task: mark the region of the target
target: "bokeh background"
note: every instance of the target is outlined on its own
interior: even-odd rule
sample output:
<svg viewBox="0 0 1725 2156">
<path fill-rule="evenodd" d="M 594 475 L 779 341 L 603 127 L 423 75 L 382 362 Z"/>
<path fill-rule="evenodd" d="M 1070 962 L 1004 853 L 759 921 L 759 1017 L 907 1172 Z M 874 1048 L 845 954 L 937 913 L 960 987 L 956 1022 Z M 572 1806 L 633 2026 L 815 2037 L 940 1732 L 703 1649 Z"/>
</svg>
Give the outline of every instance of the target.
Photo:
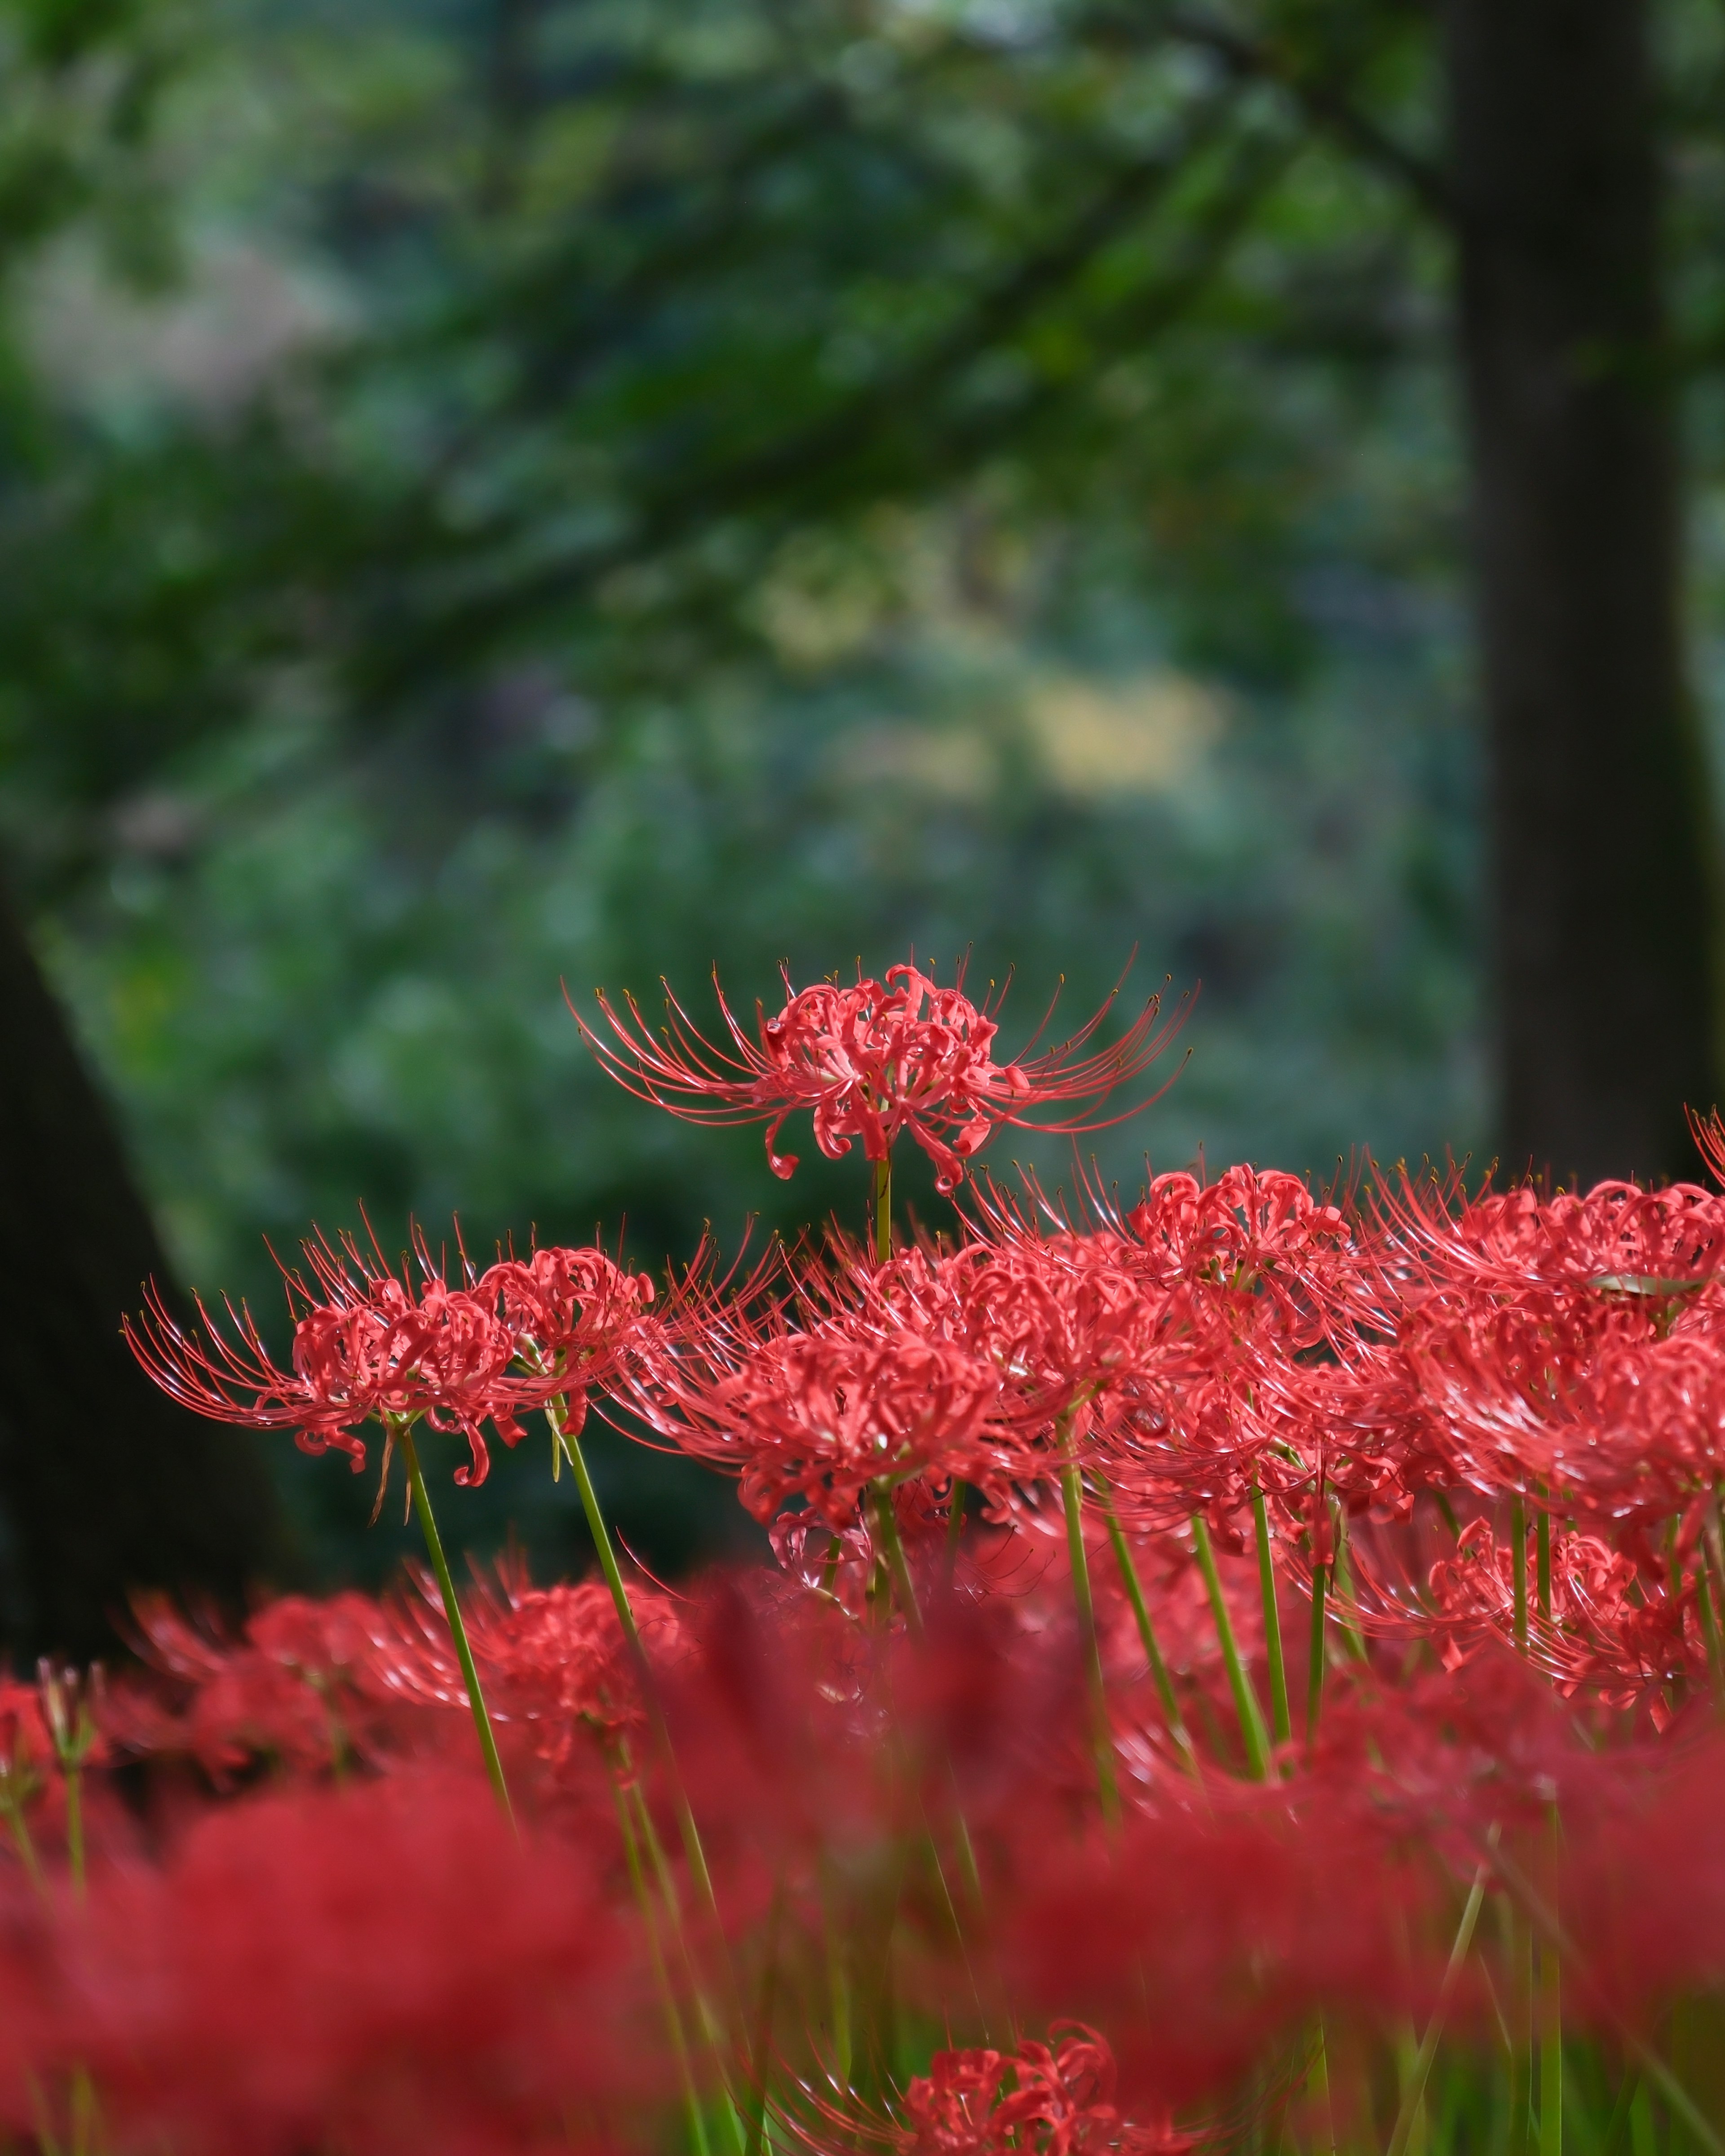
<svg viewBox="0 0 1725 2156">
<path fill-rule="evenodd" d="M 670 981 L 702 1017 L 715 965 L 735 1003 L 906 954 L 1011 985 L 1004 1036 L 1091 1010 L 1132 963 L 1127 998 L 1201 983 L 1178 1082 L 1142 1120 L 1093 1141 L 1102 1174 L 1248 1158 L 1329 1177 L 1360 1157 L 1489 1156 L 1501 1140 L 1491 1035 L 1486 762 L 1469 546 L 1470 459 L 1456 353 L 1455 243 L 1427 183 L 1447 156 L 1442 12 L 1401 0 L 1174 8 L 1024 0 L 13 0 L 0 12 L 0 846 L 14 906 L 104 1092 L 180 1279 L 247 1297 L 281 1336 L 271 1259 L 314 1223 L 495 1238 L 616 1236 L 642 1263 L 836 1211 L 860 1219 L 863 1170 L 814 1153 L 789 1185 L 768 1175 L 758 1132 L 696 1132 L 629 1099 L 595 1071 L 563 1002 Z M 1709 742 L 1725 723 L 1725 438 L 1718 394 L 1725 15 L 1676 1 L 1647 10 L 1666 307 L 1686 357 L 1671 375 L 1685 458 L 1683 618 L 1693 706 Z M 305 1462 L 271 1454 L 305 1576 L 378 1575 L 403 1545 L 335 1461 Z M 732 1531 L 734 1509 L 672 1468 L 606 1451 L 607 1491 L 633 1548 L 672 1568 Z M 583 1562 L 578 1518 L 536 1442 L 448 1521 L 476 1549 L 517 1532 L 545 1570 Z M 994 1164 L 1034 1154 L 1058 1181 L 1070 1150 L 999 1143 Z"/>
</svg>

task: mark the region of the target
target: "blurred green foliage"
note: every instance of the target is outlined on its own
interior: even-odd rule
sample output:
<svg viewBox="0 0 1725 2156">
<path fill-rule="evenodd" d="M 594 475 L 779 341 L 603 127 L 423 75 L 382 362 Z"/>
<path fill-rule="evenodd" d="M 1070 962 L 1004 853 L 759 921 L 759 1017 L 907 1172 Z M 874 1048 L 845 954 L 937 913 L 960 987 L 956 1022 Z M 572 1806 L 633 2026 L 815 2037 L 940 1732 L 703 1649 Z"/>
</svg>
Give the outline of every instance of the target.
<svg viewBox="0 0 1725 2156">
<path fill-rule="evenodd" d="M 1144 1119 L 1096 1142 L 1104 1173 L 1250 1156 L 1327 1174 L 1363 1146 L 1387 1157 L 1489 1144 L 1481 1010 L 1478 796 L 1442 245 L 1403 179 L 1308 93 L 1321 82 L 1421 160 L 1435 155 L 1440 96 L 1430 22 L 1394 0 L 1270 0 L 1231 14 L 1284 69 L 1255 74 L 1169 8 L 943 0 L 243 0 L 88 10 L 66 1 L 0 9 L 10 114 L 0 141 L 0 841 L 188 1280 L 276 1306 L 262 1243 L 370 1214 L 387 1244 L 459 1211 L 467 1242 L 619 1233 L 643 1262 L 744 1228 L 860 1212 L 861 1168 L 813 1155 L 788 1186 L 768 1176 L 757 1133 L 696 1132 L 608 1086 L 587 1059 L 562 999 L 671 982 L 699 1017 L 714 964 L 735 1001 L 907 952 L 1014 983 L 1004 1031 L 1030 1030 L 1063 976 L 1062 1011 L 1085 1017 L 1138 952 L 1128 994 L 1202 980 L 1186 1072 Z M 1707 372 L 1717 334 L 1721 27 L 1702 7 L 1668 8 L 1679 311 L 1694 352 L 1701 627 L 1713 618 L 1719 429 Z M 550 1563 L 579 1548 L 575 1517 L 509 1460 L 459 1522 L 480 1543 L 515 1518 Z M 284 1471 L 326 1562 L 352 1565 L 367 1497 L 328 1462 Z M 670 1472 L 613 1487 L 634 1544 L 676 1563 L 699 1530 Z"/>
</svg>

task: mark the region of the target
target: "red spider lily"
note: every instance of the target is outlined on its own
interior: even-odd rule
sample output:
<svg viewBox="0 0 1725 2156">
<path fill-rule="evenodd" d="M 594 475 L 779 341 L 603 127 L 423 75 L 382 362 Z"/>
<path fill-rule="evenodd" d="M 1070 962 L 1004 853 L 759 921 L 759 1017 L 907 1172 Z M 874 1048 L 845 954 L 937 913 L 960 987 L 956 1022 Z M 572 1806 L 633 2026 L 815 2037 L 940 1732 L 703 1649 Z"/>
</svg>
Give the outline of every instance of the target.
<svg viewBox="0 0 1725 2156">
<path fill-rule="evenodd" d="M 189 1623 L 162 1597 L 140 1597 L 133 1610 L 136 1645 L 158 1681 L 154 1695 L 136 1686 L 121 1696 L 104 1721 L 117 1747 L 130 1757 L 187 1753 L 215 1778 L 228 1778 L 263 1758 L 304 1772 L 362 1763 L 376 1766 L 439 1748 L 428 1724 L 469 1705 L 459 1661 L 435 1584 L 421 1576 L 414 1591 L 377 1600 L 347 1592 L 322 1602 L 285 1597 L 253 1615 L 239 1641 L 227 1641 Z M 529 1731 L 538 1756 L 556 1767 L 566 1763 L 583 1730 L 608 1743 L 644 1721 L 639 1674 L 608 1593 L 598 1582 L 535 1589 L 518 1563 L 504 1562 L 465 1598 L 464 1616 L 495 1722 Z M 675 1655 L 682 1635 L 675 1604 L 655 1589 L 636 1588 L 631 1599 L 644 1646 L 654 1660 Z"/>
<path fill-rule="evenodd" d="M 806 1260 L 792 1272 L 797 1301 L 812 1332 L 839 1335 L 865 1342 L 908 1342 L 931 1350 L 957 1350 L 991 1367 L 1000 1386 L 987 1424 L 999 1450 L 992 1482 L 1008 1472 L 1019 1480 L 1060 1464 L 1076 1409 L 1094 1414 L 1094 1402 L 1118 1375 L 1136 1369 L 1150 1352 L 1160 1306 L 1101 1251 L 1076 1236 L 997 1245 L 973 1240 L 953 1249 L 914 1247 L 879 1265 L 855 1241 L 834 1231 L 820 1260 Z"/>
<path fill-rule="evenodd" d="M 1558 1532 L 1551 1537 L 1549 1612 L 1540 1606 L 1536 1557 L 1531 1541 L 1523 1553 L 1520 1611 L 1530 1657 L 1568 1691 L 1588 1685 L 1611 1704 L 1625 1706 L 1675 1676 L 1706 1676 L 1706 1650 L 1692 1595 L 1674 1595 L 1656 1578 L 1597 1536 Z M 1498 1546 L 1489 1521 L 1481 1517 L 1463 1529 L 1452 1557 L 1435 1565 L 1430 1576 L 1435 1621 L 1447 1666 L 1456 1667 L 1486 1635 L 1510 1643 L 1517 1625 L 1514 1545 Z"/>
<path fill-rule="evenodd" d="M 479 1286 L 482 1296 L 497 1298 L 504 1323 L 514 1337 L 516 1355 L 536 1373 L 557 1378 L 567 1434 L 578 1434 L 585 1419 L 588 1385 L 604 1378 L 614 1367 L 619 1348 L 633 1337 L 655 1293 L 650 1276 L 624 1272 L 603 1251 L 592 1248 L 570 1249 L 553 1246 L 534 1250 L 527 1260 L 503 1259 L 489 1269 Z"/>
<path fill-rule="evenodd" d="M 1660 1518 L 1712 1492 L 1725 1465 L 1725 1326 L 1706 1322 L 1666 1333 L 1657 1315 L 1639 1298 L 1526 1291 L 1513 1299 L 1492 1296 L 1430 1297 L 1403 1321 L 1396 1358 L 1413 1384 L 1426 1426 L 1421 1448 L 1445 1460 L 1449 1478 L 1488 1494 L 1504 1488 L 1545 1491 L 1564 1508 L 1604 1517 Z"/>
<path fill-rule="evenodd" d="M 999 1397 L 999 1375 L 987 1363 L 953 1346 L 905 1337 L 870 1342 L 834 1328 L 771 1335 L 735 1359 L 711 1359 L 703 1369 L 666 1358 L 659 1363 L 637 1402 L 656 1430 L 691 1455 L 737 1476 L 742 1502 L 756 1518 L 770 1521 L 792 1496 L 801 1496 L 835 1529 L 850 1526 L 866 1490 L 921 1475 L 993 1481 L 1003 1472 L 1002 1447 L 988 1440 L 989 1413 Z"/>
<path fill-rule="evenodd" d="M 896 1138 L 906 1131 L 936 1165 L 938 1188 L 949 1193 L 963 1179 L 967 1164 L 1000 1124 L 1070 1132 L 1099 1129 L 1132 1113 L 1045 1122 L 1032 1111 L 1061 1103 L 1100 1104 L 1146 1070 L 1171 1040 L 1185 1013 L 1159 1026 L 1160 998 L 1153 997 L 1117 1044 L 1101 1050 L 1088 1050 L 1119 991 L 1059 1047 L 1032 1054 L 1048 1019 L 1015 1060 L 1001 1064 L 993 1055 L 998 1004 L 978 1006 L 963 993 L 963 967 L 954 986 L 943 989 L 911 963 L 845 988 L 829 981 L 797 992 L 785 973 L 786 1004 L 773 1018 L 757 1007 L 757 1040 L 747 1035 L 714 980 L 729 1047 L 708 1043 L 667 988 L 668 1029 L 655 1038 L 632 997 L 621 1014 L 602 992 L 598 998 L 611 1040 L 576 1019 L 601 1064 L 630 1091 L 688 1120 L 721 1124 L 766 1121 L 768 1160 L 775 1175 L 789 1177 L 798 1160 L 777 1150 L 778 1136 L 792 1112 L 810 1110 L 817 1145 L 828 1158 L 841 1158 L 858 1139 L 870 1161 L 886 1161 Z"/>
<path fill-rule="evenodd" d="M 1483 1188 L 1470 1200 L 1453 1178 L 1417 1182 L 1404 1175 L 1398 1183 L 1380 1184 L 1370 1208 L 1380 1242 L 1413 1291 L 1447 1287 L 1511 1294 L 1532 1286 L 1640 1300 L 1679 1320 L 1702 1291 L 1725 1291 L 1725 1198 L 1683 1183 L 1651 1190 L 1625 1182 L 1603 1182 L 1588 1192 L 1543 1197 L 1525 1184 L 1502 1193 Z"/>
<path fill-rule="evenodd" d="M 1183 1170 L 1155 1177 L 1136 1204 L 1127 1209 L 1086 1178 L 1081 1181 L 1076 1207 L 1048 1199 L 1034 1176 L 1026 1174 L 1022 1199 L 988 1181 L 971 1201 L 983 1240 L 1007 1249 L 1053 1241 L 1087 1247 L 1129 1275 L 1142 1291 L 1192 1290 L 1239 1331 L 1248 1317 L 1254 1330 L 1269 1322 L 1286 1353 L 1313 1348 L 1379 1318 L 1374 1250 L 1343 1207 L 1313 1195 L 1301 1178 L 1240 1165 L 1207 1185 Z"/>
<path fill-rule="evenodd" d="M 347 1236 L 336 1247 L 321 1239 L 303 1245 L 312 1286 L 295 1273 L 284 1276 L 295 1330 L 290 1371 L 275 1363 L 248 1310 L 226 1306 L 234 1337 L 228 1337 L 198 1302 L 202 1335 L 181 1328 L 151 1284 L 144 1318 L 125 1327 L 134 1353 L 156 1382 L 183 1405 L 211 1419 L 258 1428 L 294 1428 L 300 1448 L 313 1454 L 340 1449 L 360 1472 L 367 1455 L 357 1428 L 372 1419 L 400 1426 L 424 1419 L 433 1430 L 465 1435 L 472 1457 L 454 1476 L 459 1486 L 477 1486 L 490 1469 L 484 1425 L 511 1446 L 523 1435 L 519 1415 L 562 1394 L 583 1412 L 587 1387 L 608 1373 L 653 1291 L 644 1276 L 627 1276 L 598 1250 L 536 1250 L 527 1261 L 508 1259 L 451 1288 L 417 1235 L 418 1288 L 391 1270 L 374 1242 L 367 1250 Z"/>
<path fill-rule="evenodd" d="M 584 1731 L 608 1743 L 644 1722 L 639 1667 L 625 1641 L 609 1591 L 598 1580 L 542 1589 L 531 1586 L 520 1565 L 503 1562 L 464 1599 L 464 1614 L 473 1652 L 483 1673 L 489 1709 L 500 1723 L 525 1725 L 540 1757 L 560 1766 Z M 450 1634 L 432 1583 L 422 1581 L 420 1596 L 399 1601 L 388 1612 L 369 1665 L 372 1684 L 403 1701 L 465 1711 L 466 1694 Z M 636 1586 L 630 1599 L 643 1645 L 651 1661 L 678 1653 L 683 1633 L 676 1604 L 664 1593 Z"/>
<path fill-rule="evenodd" d="M 108 1720 L 117 1747 L 131 1756 L 187 1753 L 218 1781 L 243 1773 L 261 1758 L 301 1771 L 321 1772 L 357 1757 L 376 1761 L 392 1749 L 372 1671 L 389 1626 L 380 1604 L 350 1591 L 321 1602 L 290 1595 L 269 1604 L 249 1618 L 239 1641 L 227 1640 L 186 1620 L 164 1596 L 140 1596 L 133 1604 L 134 1645 L 158 1681 L 151 1691 L 134 1686 L 116 1697 Z"/>
<path fill-rule="evenodd" d="M 1117 1486 L 1121 1511 L 1146 1525 L 1168 1525 L 1200 1503 L 1214 1512 L 1219 1527 L 1253 1486 L 1313 1493 L 1322 1481 L 1322 1444 L 1312 1445 L 1312 1418 L 1287 1392 L 1317 1358 L 1325 1367 L 1380 1335 L 1388 1325 L 1370 1248 L 1341 1207 L 1315 1198 L 1299 1178 L 1236 1168 L 1209 1186 L 1183 1173 L 1156 1177 L 1137 1204 L 1126 1211 L 1090 1183 L 1081 1183 L 1076 1214 L 1048 1199 L 1031 1178 L 1020 1200 L 988 1183 L 973 1203 L 986 1242 L 1047 1275 L 1065 1271 L 1091 1375 L 1073 1394 L 1083 1409 L 1072 1433 L 1084 1455 Z"/>
<path fill-rule="evenodd" d="M 1079 2024 L 1057 2025 L 1050 2045 L 1026 2039 L 1010 2055 L 985 2048 L 937 2053 L 928 2074 L 911 2080 L 902 2099 L 903 2123 L 894 2140 L 906 2156 L 1101 2156 L 1101 2151 L 1119 2151 L 1125 2156 L 1176 2156 L 1194 2145 L 1194 2137 L 1178 2133 L 1167 2117 L 1153 2123 L 1127 2122 L 1112 2100 L 1117 2076 L 1112 2052 L 1100 2034 Z"/>
</svg>

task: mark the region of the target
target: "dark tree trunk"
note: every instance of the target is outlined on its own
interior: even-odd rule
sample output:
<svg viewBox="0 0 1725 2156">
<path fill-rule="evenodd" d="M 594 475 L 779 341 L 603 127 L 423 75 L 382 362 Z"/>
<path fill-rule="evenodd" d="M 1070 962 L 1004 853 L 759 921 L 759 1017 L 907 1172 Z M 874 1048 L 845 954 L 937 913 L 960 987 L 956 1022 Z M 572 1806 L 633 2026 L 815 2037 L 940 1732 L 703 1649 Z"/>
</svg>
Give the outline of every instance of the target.
<svg viewBox="0 0 1725 2156">
<path fill-rule="evenodd" d="M 204 1422 L 173 1405 L 142 1375 L 119 1334 L 121 1315 L 137 1307 L 144 1277 L 168 1278 L 165 1260 L 105 1111 L 11 912 L 0 904 L 0 1506 L 6 1539 L 0 1558 L 0 1629 L 13 1656 L 51 1650 L 80 1658 L 112 1650 L 112 1620 L 138 1586 L 191 1587 L 234 1602 L 276 1555 L 277 1510 L 264 1465 L 248 1435 Z"/>
<path fill-rule="evenodd" d="M 1696 716 L 1685 691 L 1679 617 L 1680 545 L 1675 419 L 1661 340 L 1657 167 L 1652 143 L 1647 12 L 1638 0 L 1450 0 L 1449 29 L 1455 183 L 1461 223 L 1461 322 L 1475 475 L 1475 516 L 1492 776 L 1496 989 L 1501 1057 L 1500 1137 L 1506 1169 L 1550 1169 L 1558 1179 L 1694 1173 L 1682 1110 L 1713 1101 L 1713 831 Z"/>
</svg>

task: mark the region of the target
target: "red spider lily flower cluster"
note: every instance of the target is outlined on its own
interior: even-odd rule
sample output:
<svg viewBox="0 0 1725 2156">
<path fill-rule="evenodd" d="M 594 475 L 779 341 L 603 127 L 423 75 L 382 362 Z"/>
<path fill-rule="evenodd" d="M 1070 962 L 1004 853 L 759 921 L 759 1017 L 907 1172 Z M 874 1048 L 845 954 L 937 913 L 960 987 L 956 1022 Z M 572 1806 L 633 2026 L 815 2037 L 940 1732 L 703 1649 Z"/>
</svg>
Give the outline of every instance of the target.
<svg viewBox="0 0 1725 2156">
<path fill-rule="evenodd" d="M 540 1588 L 513 1562 L 459 1590 L 429 1529 L 433 1572 L 382 1594 L 269 1601 L 235 1631 L 143 1599 L 132 1627 L 143 1670 L 80 1696 L 60 1672 L 1 1698 L 0 2128 L 49 2145 L 204 2151 L 586 2148 L 699 2156 L 1158 2156 L 1272 2143 L 1296 2156 L 1436 2145 L 1443 2117 L 1491 2146 L 1558 2145 L 1560 2102 L 1580 2143 L 1717 2150 L 1717 2082 L 1673 2035 L 1725 2009 L 1725 1199 L 1694 1184 L 1551 1194 L 1396 1173 L 1326 1194 L 1275 1170 L 1156 1175 L 1134 1202 L 1081 1180 L 1072 1199 L 975 1178 L 953 1233 L 892 1244 L 885 1216 L 721 1277 L 699 1261 L 660 1296 L 598 1250 L 540 1250 L 449 1279 L 422 1245 L 402 1272 L 355 1243 L 309 1245 L 289 1368 L 272 1362 L 248 1315 L 182 1329 L 153 1299 L 133 1343 L 188 1405 L 363 1460 L 365 1422 L 465 1436 L 468 1484 L 545 1409 L 578 1476 L 605 1578 Z M 635 1091 L 699 1119 L 768 1122 L 809 1106 L 823 1150 L 881 1160 L 906 1133 L 956 1187 L 992 1130 L 1063 1101 L 1096 1106 L 1149 1058 L 1153 1014 L 1117 1050 L 994 1060 L 993 1014 L 902 968 L 879 983 L 806 991 L 720 1055 L 675 1009 L 664 1045 L 610 1009 L 609 1065 Z M 579 1442 L 587 1402 L 732 1477 L 778 1562 L 732 1565 L 674 1594 L 617 1565 Z M 1725 1127 L 1697 1133 L 1725 1172 Z"/>
<path fill-rule="evenodd" d="M 817 1146 L 829 1158 L 841 1158 L 859 1141 L 868 1160 L 885 1162 L 897 1137 L 907 1133 L 936 1165 L 938 1188 L 947 1194 L 964 1178 L 967 1164 L 1002 1124 L 1070 1132 L 1098 1129 L 1120 1116 L 1050 1121 L 1034 1111 L 1068 1103 L 1100 1104 L 1143 1072 L 1168 1045 L 1180 1020 L 1161 1025 L 1155 997 L 1117 1042 L 1102 1050 L 1090 1047 L 1115 1003 L 1115 995 L 1060 1046 L 1036 1053 L 1035 1039 L 1009 1063 L 994 1058 L 998 1004 L 978 1005 L 963 993 L 963 968 L 953 987 L 942 988 L 911 963 L 889 968 L 884 981 L 860 977 L 852 988 L 826 982 L 798 991 L 785 972 L 786 1004 L 771 1019 L 760 1007 L 752 1040 L 714 983 L 729 1047 L 708 1043 L 666 987 L 668 1028 L 656 1039 L 632 997 L 620 1013 L 602 992 L 598 999 L 610 1039 L 576 1019 L 601 1064 L 633 1092 L 689 1120 L 719 1124 L 766 1121 L 768 1161 L 774 1174 L 788 1178 L 798 1160 L 777 1150 L 778 1136 L 792 1112 L 810 1111 Z"/>
<path fill-rule="evenodd" d="M 151 1681 L 119 1686 L 104 1718 L 110 1740 L 126 1758 L 187 1757 L 220 1785 L 238 1785 L 264 1765 L 300 1774 L 385 1768 L 460 1748 L 467 1702 L 449 1627 L 433 1583 L 421 1577 L 381 1600 L 349 1591 L 321 1601 L 291 1595 L 273 1601 L 249 1619 L 239 1640 L 191 1623 L 161 1596 L 139 1598 L 132 1616 L 133 1642 Z M 644 1726 L 641 1666 L 624 1640 L 609 1595 L 595 1582 L 538 1589 L 528 1582 L 518 1562 L 504 1561 L 465 1596 L 465 1625 L 492 1711 L 514 1751 L 528 1750 L 556 1773 L 578 1774 Z M 644 1651 L 653 1666 L 671 1668 L 681 1650 L 682 1625 L 675 1604 L 647 1587 L 637 1590 L 634 1606 Z"/>
<path fill-rule="evenodd" d="M 904 2097 L 905 2123 L 899 2145 L 911 2156 L 1006 2156 L 1006 2152 L 1037 2152 L 1037 2156 L 1100 2156 L 1102 2151 L 1120 2151 L 1122 2156 L 1174 2156 L 1191 2146 L 1190 2138 L 1175 2134 L 1169 2123 L 1126 2123 L 1111 2099 L 1117 2074 L 1107 2042 L 1095 2030 L 1075 2026 L 1057 2031 L 1051 2045 L 1025 2040 L 1010 2056 L 987 2047 L 937 2053 L 927 2075 L 912 2079 Z"/>
<path fill-rule="evenodd" d="M 521 1439 L 521 1414 L 559 1398 L 578 1430 L 590 1386 L 608 1374 L 636 1331 L 655 1291 L 649 1276 L 628 1274 L 598 1250 L 536 1249 L 526 1260 L 508 1258 L 451 1287 L 422 1238 L 415 1237 L 418 1283 L 393 1271 L 377 1248 L 346 1236 L 337 1246 L 321 1238 L 303 1245 L 307 1273 L 284 1276 L 294 1329 L 290 1368 L 275 1363 L 249 1311 L 228 1306 L 231 1338 L 198 1303 L 201 1333 L 182 1327 L 152 1286 L 142 1319 L 126 1328 L 135 1353 L 159 1384 L 183 1405 L 213 1419 L 260 1429 L 293 1428 L 300 1448 L 314 1454 L 339 1449 L 360 1472 L 367 1455 L 359 1429 L 368 1421 L 461 1434 L 468 1440 L 471 1460 L 455 1472 L 458 1485 L 475 1487 L 490 1471 L 485 1426 L 508 1446 Z"/>
</svg>

